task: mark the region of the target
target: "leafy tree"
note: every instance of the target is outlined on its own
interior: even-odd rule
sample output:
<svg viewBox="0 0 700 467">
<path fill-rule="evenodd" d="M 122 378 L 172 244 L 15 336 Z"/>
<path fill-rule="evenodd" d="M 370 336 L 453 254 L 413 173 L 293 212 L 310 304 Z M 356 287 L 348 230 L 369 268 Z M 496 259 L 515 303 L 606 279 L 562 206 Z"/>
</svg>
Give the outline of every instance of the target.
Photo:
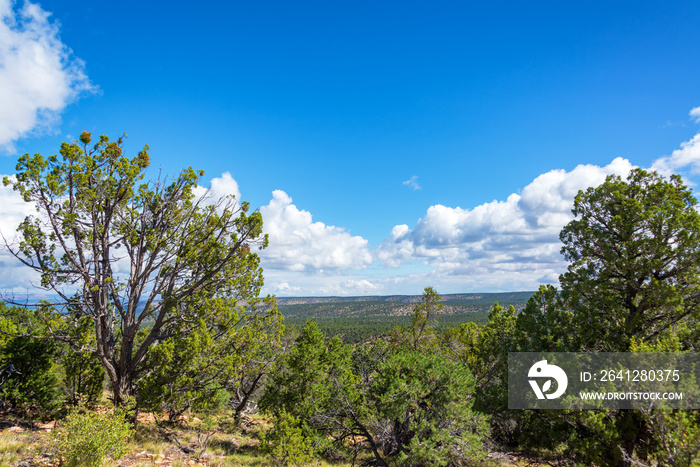
<svg viewBox="0 0 700 467">
<path fill-rule="evenodd" d="M 379 419 L 389 420 L 388 431 L 374 437 L 380 442 L 387 457 L 395 457 L 398 465 L 415 466 L 461 465 L 482 459 L 483 454 L 482 439 L 488 432 L 488 422 L 486 417 L 471 410 L 474 379 L 467 367 L 450 361 L 440 353 L 421 354 L 414 351 L 395 353 L 381 364 L 369 389 L 369 397 L 373 405 L 372 413 Z"/>
<path fill-rule="evenodd" d="M 147 372 L 144 364 L 152 346 L 173 336 L 173 323 L 182 323 L 177 329 L 186 333 L 187 327 L 197 328 L 200 316 L 205 315 L 212 301 L 226 298 L 241 316 L 258 306 L 262 275 L 258 256 L 251 251 L 254 245 L 264 247 L 268 241 L 262 234 L 262 218 L 258 212 L 249 214 L 249 205 L 229 197 L 212 204 L 205 199 L 196 199 L 194 190 L 203 172 L 187 168 L 170 181 L 160 180 L 142 182 L 150 162 L 147 146 L 131 159 L 123 154 L 121 138 L 112 142 L 104 135 L 91 147 L 91 133 L 84 132 L 76 143 L 62 143 L 59 156 L 25 155 L 19 158 L 16 177 L 3 179 L 5 184 L 12 184 L 25 201 L 35 205 L 38 213 L 25 219 L 19 227 L 20 241 L 7 247 L 23 264 L 41 275 L 41 286 L 60 298 L 38 309 L 50 337 L 76 345 L 74 337 L 50 324 L 67 311 L 91 319 L 95 340 L 91 349 L 107 372 L 116 404 L 121 404 L 134 394 L 137 382 Z"/>
<path fill-rule="evenodd" d="M 575 217 L 561 232 L 562 252 L 570 262 L 567 272 L 560 277 L 561 289 L 544 288 L 534 295 L 517 321 L 519 351 L 627 351 L 661 344 L 674 335 L 674 329 L 686 329 L 677 340 L 677 350 L 692 350 L 698 347 L 698 318 L 700 314 L 700 216 L 692 193 L 675 174 L 667 180 L 652 172 L 637 169 L 630 172 L 626 181 L 617 176 L 609 176 L 602 185 L 577 193 L 573 210 Z M 689 426 L 695 419 L 682 412 L 649 415 L 641 411 L 602 410 L 566 412 L 533 411 L 529 417 L 519 417 L 523 445 L 562 449 L 569 457 L 585 464 L 630 466 L 634 462 L 648 463 L 654 457 L 661 459 L 664 454 L 659 446 L 682 446 L 677 439 L 667 436 L 670 426 Z"/>
<path fill-rule="evenodd" d="M 560 292 L 553 285 L 546 285 L 539 288 L 528 301 L 525 307 L 517 317 L 515 334 L 516 342 L 513 351 L 530 352 L 554 352 L 577 351 L 579 343 L 576 334 L 571 332 L 573 313 L 563 304 Z"/>
<path fill-rule="evenodd" d="M 313 451 L 311 443 L 311 439 L 304 435 L 303 430 L 299 427 L 300 423 L 297 418 L 282 410 L 276 417 L 272 427 L 263 437 L 261 441 L 261 450 L 269 456 L 275 465 L 282 466 L 295 466 L 308 465 L 312 458 Z"/>
<path fill-rule="evenodd" d="M 625 181 L 613 174 L 601 185 L 578 193 L 572 213 L 577 217 L 561 231 L 562 252 L 570 264 L 567 271 L 560 279 L 563 294 L 567 300 L 567 305 L 574 314 L 574 326 L 580 339 L 579 348 L 587 350 L 610 351 L 628 351 L 632 338 L 651 341 L 660 337 L 678 323 L 690 323 L 696 326 L 700 315 L 700 215 L 696 208 L 696 200 L 677 174 L 666 180 L 654 173 L 635 168 Z M 687 342 L 686 346 L 696 346 L 698 342 Z"/>
<path fill-rule="evenodd" d="M 22 307 L 8 307 L 4 302 L 0 302 L 0 404 L 26 414 L 44 418 L 52 416 L 59 408 L 62 401 L 57 368 L 54 362 L 58 354 L 58 345 L 53 341 L 29 337 L 19 336 L 23 331 L 38 324 L 32 321 L 31 316 L 27 317 Z"/>
<path fill-rule="evenodd" d="M 144 408 L 166 412 L 172 421 L 190 408 L 198 410 L 216 410 L 224 393 L 234 394 L 234 417 L 238 418 L 261 385 L 280 347 L 283 328 L 281 315 L 273 305 L 275 300 L 269 299 L 269 306 L 260 313 L 239 315 L 227 302 L 212 303 L 205 315 L 200 316 L 197 327 L 177 325 L 181 328 L 173 332 L 171 337 L 154 346 L 145 365 L 150 370 L 139 386 L 140 398 Z"/>
<path fill-rule="evenodd" d="M 516 312 L 513 306 L 505 308 L 495 303 L 488 315 L 488 322 L 480 327 L 474 323 L 466 323 L 455 329 L 448 330 L 443 337 L 443 347 L 447 355 L 454 361 L 459 362 L 471 370 L 475 379 L 474 408 L 484 414 L 490 414 L 491 434 L 500 442 L 513 443 L 511 415 L 507 410 L 507 392 L 508 352 L 516 350 Z"/>
<path fill-rule="evenodd" d="M 313 439 L 315 452 L 344 451 L 345 447 L 343 441 L 351 435 L 352 431 L 347 432 L 334 422 L 344 420 L 346 413 L 343 408 L 347 403 L 362 406 L 356 402 L 360 395 L 356 387 L 356 379 L 351 370 L 351 347 L 343 345 L 337 336 L 326 343 L 323 335 L 313 321 L 309 321 L 301 331 L 296 343 L 278 364 L 272 377 L 268 382 L 260 402 L 261 409 L 278 417 L 283 410 L 298 419 L 305 436 Z M 334 448 L 329 442 L 336 441 Z"/>
<path fill-rule="evenodd" d="M 72 347 L 65 344 L 61 345 L 59 362 L 64 371 L 64 382 L 68 403 L 73 406 L 84 405 L 90 408 L 96 405 L 104 390 L 105 372 L 98 358 L 88 350 L 95 339 L 94 332 L 92 332 L 92 320 L 84 316 L 69 316 L 65 317 L 72 325 L 68 327 L 72 333 L 76 345 Z"/>
<path fill-rule="evenodd" d="M 391 344 L 380 340 L 354 349 L 343 345 L 337 337 L 327 342 L 314 323 L 310 322 L 302 330 L 296 345 L 282 361 L 269 383 L 260 404 L 261 408 L 278 416 L 283 410 L 298 419 L 298 428 L 313 441 L 316 452 L 355 458 L 364 451 L 372 456 L 370 464 L 384 466 L 395 464 L 418 466 L 449 465 L 463 465 L 481 458 L 482 440 L 488 431 L 486 417 L 471 410 L 474 380 L 468 368 L 436 351 L 418 352 L 402 345 Z"/>
<path fill-rule="evenodd" d="M 432 287 L 426 287 L 421 297 L 421 302 L 414 307 L 412 314 L 412 321 L 408 331 L 408 345 L 414 350 L 418 350 L 428 348 L 434 344 L 435 338 L 435 328 L 437 324 L 437 318 L 444 308 L 444 304 L 440 303 L 441 297 Z"/>
</svg>

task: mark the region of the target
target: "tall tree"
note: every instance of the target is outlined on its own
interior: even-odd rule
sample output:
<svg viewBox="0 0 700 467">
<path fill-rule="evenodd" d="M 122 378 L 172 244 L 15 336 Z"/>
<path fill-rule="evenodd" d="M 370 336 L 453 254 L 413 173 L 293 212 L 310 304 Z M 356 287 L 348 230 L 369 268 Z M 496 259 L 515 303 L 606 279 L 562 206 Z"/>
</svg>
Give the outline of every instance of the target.
<svg viewBox="0 0 700 467">
<path fill-rule="evenodd" d="M 677 323 L 696 323 L 700 315 L 700 215 L 696 208 L 696 200 L 677 174 L 666 180 L 654 172 L 634 169 L 625 182 L 618 176 L 609 176 L 602 185 L 576 195 L 573 213 L 576 217 L 561 232 L 562 252 L 570 264 L 567 271 L 560 279 L 562 291 L 572 312 L 582 348 L 588 350 L 627 351 L 633 337 L 646 341 L 656 340 Z"/>
<path fill-rule="evenodd" d="M 609 176 L 603 184 L 577 193 L 572 213 L 576 217 L 561 231 L 562 253 L 570 263 L 567 272 L 560 277 L 561 289 L 543 288 L 532 297 L 523 313 L 518 316 L 517 329 L 520 334 L 518 350 L 541 351 L 631 351 L 636 347 L 653 346 L 672 338 L 679 328 L 685 330 L 676 350 L 697 350 L 700 312 L 700 216 L 695 198 L 677 174 L 666 179 L 654 172 L 634 169 L 625 180 L 618 176 Z M 655 428 L 666 423 L 690 423 L 696 419 L 683 413 L 656 420 L 639 411 L 610 410 L 562 412 L 537 411 L 521 419 L 524 444 L 554 449 L 559 442 L 569 457 L 585 464 L 629 466 L 638 461 L 646 466 L 664 439 Z"/>
<path fill-rule="evenodd" d="M 143 182 L 149 159 L 147 146 L 131 159 L 123 154 L 121 138 L 112 142 L 104 135 L 91 147 L 91 133 L 84 132 L 76 143 L 62 143 L 59 156 L 25 155 L 18 159 L 16 179 L 4 178 L 5 185 L 12 184 L 26 201 L 36 206 L 37 214 L 26 218 L 18 228 L 21 241 L 12 244 L 6 240 L 7 247 L 23 264 L 40 274 L 42 287 L 58 298 L 37 308 L 47 325 L 49 337 L 77 345 L 68 333 L 51 324 L 56 315 L 88 317 L 93 323 L 95 338 L 91 351 L 98 357 L 111 382 L 115 403 L 122 403 L 133 394 L 137 380 L 145 374 L 144 362 L 152 346 L 172 336 L 172 330 L 198 326 L 200 318 L 224 302 L 236 311 L 228 324 L 240 326 L 244 316 L 258 313 L 259 295 L 263 280 L 258 256 L 251 250 L 253 246 L 265 247 L 268 239 L 262 235 L 262 216 L 256 212 L 249 214 L 249 205 L 229 197 L 213 202 L 195 196 L 194 190 L 203 172 L 187 168 L 172 179 Z"/>
</svg>

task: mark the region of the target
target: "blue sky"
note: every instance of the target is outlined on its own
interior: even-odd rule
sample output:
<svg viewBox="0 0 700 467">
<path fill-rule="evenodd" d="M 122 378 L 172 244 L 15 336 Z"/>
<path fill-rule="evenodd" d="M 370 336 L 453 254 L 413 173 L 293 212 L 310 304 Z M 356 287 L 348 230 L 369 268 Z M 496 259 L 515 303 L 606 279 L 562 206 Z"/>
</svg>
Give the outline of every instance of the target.
<svg viewBox="0 0 700 467">
<path fill-rule="evenodd" d="M 128 134 L 127 150 L 135 151 L 149 143 L 154 170 L 173 173 L 188 165 L 206 170 L 204 184 L 223 192 L 235 192 L 263 212 L 272 245 L 262 254 L 267 292 L 286 295 L 418 294 L 428 284 L 443 292 L 530 290 L 556 279 L 566 267 L 558 253 L 557 233 L 568 220 L 575 191 L 601 182 L 610 172 L 623 174 L 633 166 L 680 172 L 692 183 L 700 160 L 699 122 L 692 110 L 700 107 L 700 5 L 696 2 L 495 2 L 478 4 L 466 2 L 97 2 L 56 0 L 30 4 L 0 0 L 0 85 L 0 174 L 12 174 L 17 156 L 26 152 L 55 153 L 61 141 L 74 139 L 84 130 L 112 135 Z M 29 279 L 17 272 L 8 258 L 1 258 L 5 288 L 19 288 Z M 8 200 L 2 229 L 12 231 L 10 219 L 21 218 L 22 206 Z"/>
</svg>

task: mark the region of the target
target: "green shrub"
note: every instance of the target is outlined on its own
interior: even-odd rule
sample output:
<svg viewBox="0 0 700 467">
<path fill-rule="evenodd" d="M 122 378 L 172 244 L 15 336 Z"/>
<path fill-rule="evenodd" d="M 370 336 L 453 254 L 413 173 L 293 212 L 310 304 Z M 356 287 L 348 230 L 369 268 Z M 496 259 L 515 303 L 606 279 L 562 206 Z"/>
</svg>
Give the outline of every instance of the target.
<svg viewBox="0 0 700 467">
<path fill-rule="evenodd" d="M 133 430 L 130 424 L 126 420 L 124 414 L 121 410 L 115 410 L 114 413 L 102 413 L 73 411 L 66 419 L 62 421 L 53 435 L 59 454 L 65 460 L 65 465 L 69 467 L 86 466 L 92 467 L 102 465 L 104 458 L 108 455 L 117 460 L 127 453 L 127 440 L 132 436 Z"/>
<path fill-rule="evenodd" d="M 8 376 L 0 388 L 0 396 L 3 401 L 21 413 L 42 418 L 50 418 L 59 408 L 61 404 L 61 394 L 58 384 L 58 378 L 55 374 L 53 360 L 56 353 L 56 347 L 55 342 L 25 337 L 15 337 L 9 339 L 0 351 L 0 367 Z"/>
<path fill-rule="evenodd" d="M 78 352 L 68 349 L 62 361 L 65 373 L 64 378 L 65 390 L 67 394 L 67 401 L 71 406 L 76 406 L 81 403 L 85 404 L 88 408 L 94 408 L 102 395 L 104 387 L 105 372 L 98 359 L 93 355 L 87 352 Z"/>
<path fill-rule="evenodd" d="M 282 410 L 275 419 L 274 427 L 263 436 L 261 444 L 262 451 L 269 456 L 274 464 L 280 466 L 291 466 L 306 465 L 312 458 L 311 438 L 305 437 L 298 418 Z"/>
</svg>

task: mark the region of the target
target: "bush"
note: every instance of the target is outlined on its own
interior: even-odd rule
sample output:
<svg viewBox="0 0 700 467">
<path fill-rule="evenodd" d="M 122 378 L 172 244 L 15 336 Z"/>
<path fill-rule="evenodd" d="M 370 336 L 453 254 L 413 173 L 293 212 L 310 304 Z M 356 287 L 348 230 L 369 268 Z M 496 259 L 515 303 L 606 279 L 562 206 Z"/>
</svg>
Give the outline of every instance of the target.
<svg viewBox="0 0 700 467">
<path fill-rule="evenodd" d="M 62 361 L 65 372 L 64 380 L 65 388 L 67 395 L 67 402 L 71 405 L 76 406 L 83 402 L 89 408 L 94 408 L 102 395 L 104 387 L 105 372 L 98 359 L 93 355 L 87 352 L 76 352 L 68 349 Z"/>
<path fill-rule="evenodd" d="M 102 413 L 74 411 L 61 423 L 53 435 L 59 454 L 65 460 L 65 465 L 69 467 L 86 466 L 100 466 L 107 455 L 118 461 L 127 451 L 126 441 L 132 436 L 133 430 L 125 418 L 123 411 L 115 409 L 114 413 Z"/>
<path fill-rule="evenodd" d="M 9 339 L 4 347 L 0 351 L 0 367 L 7 377 L 0 389 L 0 396 L 3 401 L 21 413 L 42 418 L 50 418 L 59 408 L 61 404 L 61 395 L 58 385 L 58 379 L 54 372 L 54 365 L 52 361 L 56 353 L 55 342 L 25 337 L 16 337 Z"/>
<path fill-rule="evenodd" d="M 295 417 L 282 410 L 275 420 L 273 428 L 264 435 L 261 443 L 262 451 L 269 456 L 275 465 L 282 466 L 290 466 L 305 465 L 311 460 L 312 456 L 311 440 L 304 435 L 299 420 Z"/>
</svg>

